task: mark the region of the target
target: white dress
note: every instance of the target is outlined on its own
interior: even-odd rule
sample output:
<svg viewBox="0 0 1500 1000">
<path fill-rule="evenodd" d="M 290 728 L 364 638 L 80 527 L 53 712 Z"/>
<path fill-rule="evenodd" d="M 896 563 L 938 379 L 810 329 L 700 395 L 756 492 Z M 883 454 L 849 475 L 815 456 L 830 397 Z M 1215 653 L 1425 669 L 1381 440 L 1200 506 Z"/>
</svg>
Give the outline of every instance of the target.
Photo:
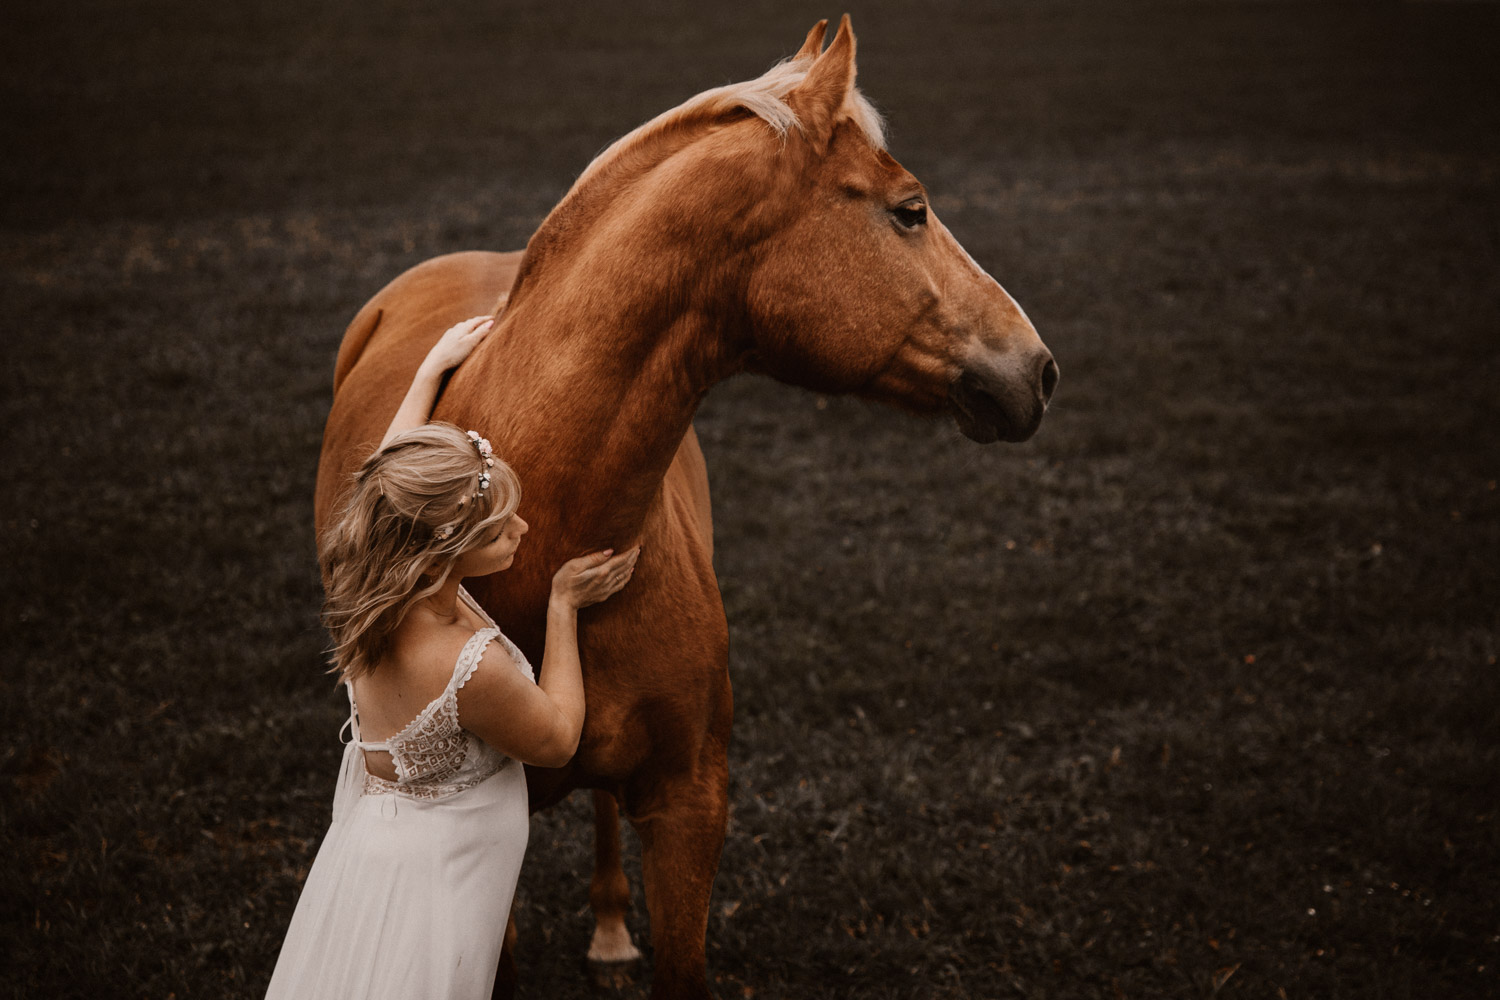
<svg viewBox="0 0 1500 1000">
<path fill-rule="evenodd" d="M 528 678 L 535 679 L 529 662 L 464 590 L 462 597 L 489 625 L 474 633 L 461 652 L 448 685 L 403 731 L 384 743 L 361 742 L 357 711 L 350 687 L 352 741 L 347 746 L 334 803 L 333 821 L 307 877 L 268 989 L 267 1000 L 489 999 L 528 834 L 529 810 L 523 767 L 459 726 L 456 693 L 472 675 L 488 642 L 499 640 Z M 393 782 L 367 772 L 362 751 L 389 750 L 399 778 Z"/>
</svg>

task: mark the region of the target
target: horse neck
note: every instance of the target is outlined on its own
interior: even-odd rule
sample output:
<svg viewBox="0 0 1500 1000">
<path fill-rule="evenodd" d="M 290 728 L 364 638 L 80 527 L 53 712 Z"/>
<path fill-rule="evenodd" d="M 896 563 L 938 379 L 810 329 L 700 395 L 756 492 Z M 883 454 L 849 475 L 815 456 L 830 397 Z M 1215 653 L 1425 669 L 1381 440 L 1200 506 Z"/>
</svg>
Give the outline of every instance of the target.
<svg viewBox="0 0 1500 1000">
<path fill-rule="evenodd" d="M 702 398 L 710 386 L 736 369 L 719 341 L 722 321 L 697 308 L 671 308 L 642 294 L 653 282 L 639 279 L 611 294 L 594 285 L 589 294 L 570 294 L 567 288 L 539 290 L 514 307 L 452 380 L 434 416 L 486 431 L 522 480 L 525 499 L 523 510 L 542 538 L 564 551 L 628 545 L 638 538 L 664 476 Z"/>
<path fill-rule="evenodd" d="M 522 480 L 528 511 L 558 519 L 547 537 L 568 548 L 632 544 L 638 537 L 700 401 L 712 385 L 745 366 L 750 341 L 744 312 L 746 269 L 742 264 L 745 191 L 738 187 L 714 194 L 699 190 L 685 197 L 670 179 L 654 182 L 656 168 L 704 133 L 684 128 L 653 134 L 587 177 L 557 206 L 530 241 L 502 320 L 450 382 L 438 415 L 466 426 L 487 428 Z M 744 130 L 744 142 L 764 143 L 764 135 Z"/>
</svg>

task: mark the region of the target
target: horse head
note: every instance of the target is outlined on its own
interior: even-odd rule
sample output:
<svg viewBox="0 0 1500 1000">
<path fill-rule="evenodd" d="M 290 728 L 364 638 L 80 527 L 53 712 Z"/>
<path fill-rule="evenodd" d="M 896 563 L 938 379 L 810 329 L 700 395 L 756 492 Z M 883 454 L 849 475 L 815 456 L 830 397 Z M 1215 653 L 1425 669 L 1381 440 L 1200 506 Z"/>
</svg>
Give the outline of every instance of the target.
<svg viewBox="0 0 1500 1000">
<path fill-rule="evenodd" d="M 760 174 L 767 205 L 774 206 L 775 222 L 750 254 L 746 307 L 753 346 L 748 365 L 780 379 L 824 391 L 857 393 L 921 413 L 950 413 L 964 434 L 978 442 L 1026 440 L 1036 431 L 1058 379 L 1058 367 L 1018 303 L 972 259 L 938 218 L 921 183 L 886 151 L 880 120 L 855 88 L 855 38 L 846 14 L 830 47 L 820 53 L 824 24 L 817 25 L 793 62 L 811 63 L 783 100 L 796 119 Z"/>
<path fill-rule="evenodd" d="M 1026 440 L 1036 431 L 1058 378 L 1058 367 L 1020 307 L 962 248 L 934 213 L 922 184 L 887 152 L 880 117 L 855 88 L 855 39 L 847 15 L 824 51 L 825 21 L 816 25 L 799 52 L 757 79 L 704 92 L 619 139 L 592 163 L 531 239 L 511 290 L 509 320 L 523 330 L 547 319 L 573 330 L 608 330 L 611 361 L 634 367 L 668 356 L 695 393 L 734 371 L 748 369 L 820 391 L 856 393 L 925 414 L 950 413 L 966 436 L 981 442 Z M 643 340 L 625 330 L 650 331 Z"/>
</svg>

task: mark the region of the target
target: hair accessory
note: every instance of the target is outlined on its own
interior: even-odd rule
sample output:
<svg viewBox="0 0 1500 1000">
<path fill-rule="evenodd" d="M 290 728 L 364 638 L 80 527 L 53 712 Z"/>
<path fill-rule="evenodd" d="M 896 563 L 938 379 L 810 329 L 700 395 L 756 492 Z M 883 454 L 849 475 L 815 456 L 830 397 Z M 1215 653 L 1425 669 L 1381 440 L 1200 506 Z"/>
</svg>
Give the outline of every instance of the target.
<svg viewBox="0 0 1500 1000">
<path fill-rule="evenodd" d="M 490 474 L 488 470 L 494 465 L 494 460 L 492 447 L 489 441 L 474 430 L 468 430 L 467 435 L 476 448 L 486 467 L 481 471 L 478 478 L 479 490 L 475 495 L 481 494 L 490 487 Z"/>
<path fill-rule="evenodd" d="M 491 484 L 491 476 L 489 470 L 494 464 L 493 450 L 489 441 L 474 430 L 468 430 L 467 435 L 483 462 L 483 467 L 477 478 L 479 487 L 475 492 L 459 500 L 459 507 L 465 506 L 471 499 L 482 497 Z M 457 524 L 449 524 L 435 530 L 434 537 L 439 540 L 447 539 L 455 532 Z"/>
</svg>

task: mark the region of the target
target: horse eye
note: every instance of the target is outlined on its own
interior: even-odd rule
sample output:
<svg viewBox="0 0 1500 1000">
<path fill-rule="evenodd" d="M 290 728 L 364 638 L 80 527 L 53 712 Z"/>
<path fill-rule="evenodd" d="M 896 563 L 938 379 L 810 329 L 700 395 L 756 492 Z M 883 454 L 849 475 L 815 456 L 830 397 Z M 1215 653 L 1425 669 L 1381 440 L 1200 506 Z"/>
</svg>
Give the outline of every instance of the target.
<svg viewBox="0 0 1500 1000">
<path fill-rule="evenodd" d="M 927 218 L 927 210 L 925 204 L 919 201 L 904 204 L 893 209 L 893 214 L 899 225 L 906 229 L 915 229 L 926 224 Z"/>
</svg>

